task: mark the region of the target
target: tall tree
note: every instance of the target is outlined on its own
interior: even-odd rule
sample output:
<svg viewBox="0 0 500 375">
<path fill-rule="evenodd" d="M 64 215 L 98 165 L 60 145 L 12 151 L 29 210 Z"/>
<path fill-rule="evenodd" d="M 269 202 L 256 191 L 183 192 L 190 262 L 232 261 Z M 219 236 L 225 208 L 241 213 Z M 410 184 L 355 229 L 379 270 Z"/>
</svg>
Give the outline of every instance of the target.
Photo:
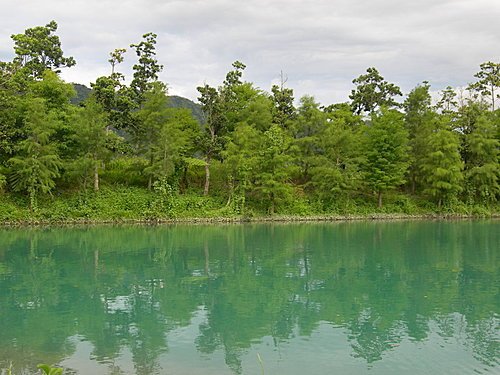
<svg viewBox="0 0 500 375">
<path fill-rule="evenodd" d="M 366 73 L 353 80 L 353 82 L 356 86 L 356 88 L 352 90 L 350 96 L 352 109 L 356 114 L 360 114 L 364 112 L 371 113 L 383 106 L 388 107 L 397 107 L 398 103 L 394 99 L 395 96 L 402 96 L 402 94 L 399 87 L 392 83 L 388 83 L 380 74 L 375 67 L 368 68 Z"/>
<path fill-rule="evenodd" d="M 204 87 L 196 87 L 200 94 L 198 100 L 201 104 L 206 120 L 204 127 L 204 131 L 199 140 L 200 148 L 204 154 L 205 160 L 205 174 L 204 195 L 208 195 L 210 186 L 210 165 L 213 158 L 218 156 L 223 149 L 224 137 L 227 131 L 225 118 L 222 109 L 222 101 L 218 91 L 214 88 L 206 84 Z"/>
<path fill-rule="evenodd" d="M 463 163 L 460 157 L 459 148 L 459 139 L 457 134 L 451 129 L 449 117 L 443 115 L 435 117 L 432 125 L 432 131 L 426 136 L 427 151 L 424 156 L 422 162 L 422 172 L 425 185 L 424 189 L 424 193 L 428 194 L 436 200 L 439 208 L 446 201 L 456 196 L 457 193 L 463 190 L 461 184 L 463 180 Z"/>
<path fill-rule="evenodd" d="M 167 178 L 171 184 L 178 184 L 178 174 L 175 173 L 185 166 L 186 161 L 190 161 L 194 150 L 194 142 L 199 133 L 199 125 L 188 109 L 182 108 L 166 108 L 163 112 L 163 122 L 158 124 L 159 128 L 156 137 L 151 145 L 152 163 L 150 167 L 145 169 L 145 172 L 152 175 L 154 179 Z"/>
<path fill-rule="evenodd" d="M 326 127 L 316 137 L 317 154 L 310 169 L 312 186 L 316 195 L 323 205 L 334 204 L 340 196 L 347 196 L 360 187 L 361 177 L 359 172 L 360 158 L 362 151 L 360 143 L 360 134 L 363 124 L 360 116 L 353 114 L 348 103 L 340 103 L 323 108 L 327 121 Z"/>
<path fill-rule="evenodd" d="M 294 172 L 293 159 L 290 150 L 292 146 L 292 139 L 283 129 L 274 123 L 264 134 L 260 147 L 258 159 L 258 171 L 255 184 L 255 189 L 260 195 L 262 199 L 267 205 L 268 213 L 272 215 L 276 212 L 278 204 L 286 202 L 290 200 L 293 189 L 290 183 L 290 179 Z"/>
<path fill-rule="evenodd" d="M 47 68 L 58 73 L 62 67 L 70 67 L 76 64 L 74 57 L 65 57 L 61 48 L 61 43 L 59 38 L 55 33 L 58 27 L 56 21 L 51 21 L 46 25 L 26 29 L 24 33 L 11 36 L 15 44 L 14 49 L 16 56 L 14 60 L 17 63 L 26 71 L 28 75 L 36 79 L 40 79 Z"/>
<path fill-rule="evenodd" d="M 498 96 L 495 91 L 500 87 L 500 63 L 495 63 L 490 61 L 480 64 L 480 71 L 473 76 L 479 80 L 468 87 L 484 96 L 489 96 L 491 101 L 491 108 L 493 112 L 495 109 L 495 100 Z"/>
<path fill-rule="evenodd" d="M 26 191 L 30 198 L 30 209 L 33 210 L 37 208 L 37 198 L 40 193 L 49 193 L 55 186 L 55 180 L 60 174 L 61 161 L 58 154 L 56 145 L 51 141 L 51 137 L 54 133 L 57 126 L 57 119 L 54 113 L 47 111 L 44 99 L 28 97 L 25 101 L 24 123 L 27 133 L 27 138 L 20 142 L 16 148 L 17 154 L 10 159 L 11 172 L 10 177 L 10 182 L 14 191 Z"/>
<path fill-rule="evenodd" d="M 405 125 L 409 135 L 409 142 L 411 150 L 410 156 L 410 163 L 409 172 L 411 192 L 415 193 L 418 183 L 422 183 L 422 176 L 420 175 L 422 159 L 427 152 L 426 137 L 430 130 L 429 124 L 436 115 L 431 106 L 431 97 L 429 91 L 430 87 L 427 82 L 423 82 L 423 84 L 416 87 L 411 91 L 403 104 L 405 111 Z"/>
<path fill-rule="evenodd" d="M 456 101 L 457 95 L 457 94 L 454 89 L 450 86 L 447 86 L 445 89 L 440 92 L 441 96 L 436 106 L 439 109 L 445 114 L 450 114 L 454 111 L 453 110 L 457 108 L 458 104 L 457 99 Z"/>
<path fill-rule="evenodd" d="M 230 189 L 228 203 L 234 202 L 234 206 L 242 214 L 244 213 L 248 196 L 252 191 L 259 166 L 259 160 L 258 155 L 263 139 L 263 133 L 254 127 L 245 122 L 238 124 L 226 149 L 223 153 L 229 169 Z"/>
<path fill-rule="evenodd" d="M 126 53 L 126 49 L 121 48 L 113 50 L 110 54 L 110 58 L 108 60 L 111 66 L 111 75 L 115 74 L 115 68 L 116 66 L 124 61 L 124 57 L 122 56 Z"/>
<path fill-rule="evenodd" d="M 300 105 L 297 111 L 297 117 L 292 126 L 298 153 L 297 155 L 296 162 L 300 169 L 299 182 L 302 184 L 309 184 L 311 177 L 310 169 L 314 164 L 319 154 L 322 150 L 319 149 L 319 137 L 323 135 L 327 125 L 327 119 L 325 113 L 319 109 L 319 104 L 310 96 L 303 96 L 300 101 Z"/>
<path fill-rule="evenodd" d="M 293 103 L 294 99 L 293 89 L 287 88 L 285 86 L 286 80 L 283 76 L 283 73 L 281 73 L 281 80 L 280 85 L 273 85 L 271 89 L 272 96 L 271 97 L 273 105 L 272 115 L 273 117 L 273 123 L 277 124 L 286 130 L 290 125 L 290 121 L 294 119 L 296 110 Z"/>
<path fill-rule="evenodd" d="M 78 150 L 78 157 L 72 161 L 74 171 L 79 174 L 83 181 L 84 188 L 86 188 L 88 178 L 93 180 L 93 185 L 94 191 L 98 191 L 100 186 L 100 171 L 104 167 L 104 163 L 109 157 L 111 153 L 109 146 L 111 138 L 117 137 L 115 133 L 107 131 L 107 115 L 101 105 L 97 102 L 93 96 L 86 101 L 85 105 L 78 113 L 74 122 L 75 126 L 74 135 Z"/>
<path fill-rule="evenodd" d="M 155 161 L 153 144 L 158 139 L 163 125 L 166 121 L 166 117 L 167 103 L 168 99 L 166 95 L 166 87 L 159 82 L 156 82 L 149 91 L 145 93 L 142 108 L 134 114 L 135 120 L 135 126 L 132 130 L 136 151 L 139 155 L 145 156 L 148 161 L 148 167 L 144 170 L 148 180 L 148 188 L 151 189 L 155 173 L 153 166 Z"/>
<path fill-rule="evenodd" d="M 369 187 L 378 194 L 378 208 L 382 207 L 382 197 L 384 192 L 402 185 L 405 181 L 405 176 L 408 166 L 408 133 L 404 126 L 403 115 L 397 111 L 382 108 L 380 112 L 372 114 L 372 124 L 366 127 L 364 138 L 364 153 L 365 159 L 363 166 L 366 182 Z"/>
<path fill-rule="evenodd" d="M 130 47 L 135 49 L 136 54 L 138 58 L 138 62 L 133 67 L 134 72 L 133 75 L 133 79 L 130 86 L 135 93 L 137 102 L 140 106 L 144 100 L 144 94 L 152 88 L 152 84 L 158 80 L 158 75 L 163 69 L 163 65 L 159 64 L 156 58 L 156 41 L 157 35 L 151 32 L 143 35 L 143 41 L 137 44 L 131 44 Z"/>
<path fill-rule="evenodd" d="M 15 81 L 15 63 L 0 62 L 0 162 L 3 163 L 13 155 L 15 144 L 19 141 L 23 134 L 22 123 L 19 114 L 19 104 L 22 98 L 18 94 L 19 88 Z"/>
<path fill-rule="evenodd" d="M 233 132 L 237 124 L 243 120 L 243 111 L 254 98 L 259 95 L 258 90 L 254 89 L 251 83 L 246 83 L 242 81 L 243 70 L 247 67 L 242 63 L 236 60 L 232 65 L 233 69 L 228 72 L 221 86 L 217 89 L 206 84 L 196 88 L 200 94 L 198 100 L 201 104 L 206 120 L 203 133 L 199 141 L 200 148 L 203 152 L 205 157 L 205 179 L 204 194 L 208 195 L 210 183 L 210 165 L 213 158 L 220 159 L 223 151 L 231 133 Z"/>
<path fill-rule="evenodd" d="M 489 202 L 496 201 L 500 193 L 500 165 L 499 161 L 500 149 L 500 141 L 496 137 L 496 130 L 490 118 L 484 115 L 477 120 L 475 128 L 466 138 L 469 151 L 469 158 L 465 168 L 465 173 L 467 180 L 467 184 L 468 192 L 476 201 L 481 203 L 485 201 Z"/>
<path fill-rule="evenodd" d="M 97 78 L 95 83 L 91 83 L 94 99 L 103 109 L 106 115 L 107 127 L 108 131 L 112 128 L 119 129 L 125 129 L 130 130 L 129 128 L 133 126 L 133 111 L 137 109 L 136 96 L 134 90 L 123 83 L 125 78 L 123 74 L 117 71 L 116 68 L 124 60 L 123 56 L 127 49 L 116 49 L 109 54 L 110 58 L 108 60 L 111 66 L 111 74 L 108 76 L 102 76 Z"/>
</svg>

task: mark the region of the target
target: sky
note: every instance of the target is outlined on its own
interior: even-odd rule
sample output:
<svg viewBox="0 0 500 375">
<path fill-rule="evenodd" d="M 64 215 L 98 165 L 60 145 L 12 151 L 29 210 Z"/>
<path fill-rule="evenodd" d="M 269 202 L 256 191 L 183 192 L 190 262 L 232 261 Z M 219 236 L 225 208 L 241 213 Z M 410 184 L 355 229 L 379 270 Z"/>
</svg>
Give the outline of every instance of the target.
<svg viewBox="0 0 500 375">
<path fill-rule="evenodd" d="M 63 80 L 90 85 L 97 77 L 110 74 L 109 53 L 117 48 L 128 48 L 124 63 L 118 69 L 130 79 L 136 56 L 129 44 L 140 42 L 144 33 L 153 32 L 157 34 L 157 59 L 165 66 L 159 78 L 168 84 L 170 94 L 184 96 L 194 100 L 198 97 L 196 87 L 207 83 L 213 86 L 221 84 L 233 61 L 238 60 L 246 64 L 244 79 L 267 91 L 280 81 L 280 71 L 286 79 L 286 86 L 294 89 L 295 98 L 310 94 L 324 105 L 346 101 L 353 87 L 352 80 L 365 72 L 368 67 L 376 67 L 387 81 L 397 84 L 406 93 L 423 81 L 428 81 L 435 93 L 447 86 L 462 87 L 473 81 L 480 64 L 487 61 L 500 62 L 500 0 L 209 0 L 0 0 L 0 60 L 7 61 L 13 58 L 12 34 L 22 33 L 27 28 L 46 24 L 53 19 L 59 24 L 56 34 L 60 37 L 65 55 L 75 57 L 77 65 L 62 71 Z"/>
</svg>

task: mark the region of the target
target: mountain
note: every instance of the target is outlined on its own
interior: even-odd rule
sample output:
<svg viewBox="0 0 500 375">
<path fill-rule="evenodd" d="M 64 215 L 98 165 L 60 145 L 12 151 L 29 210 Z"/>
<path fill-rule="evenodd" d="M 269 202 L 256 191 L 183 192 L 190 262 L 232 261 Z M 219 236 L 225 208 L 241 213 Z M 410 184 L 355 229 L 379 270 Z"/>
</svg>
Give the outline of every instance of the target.
<svg viewBox="0 0 500 375">
<path fill-rule="evenodd" d="M 174 108 L 185 108 L 190 109 L 194 118 L 201 124 L 205 123 L 205 119 L 204 114 L 200 105 L 186 98 L 178 96 L 172 95 L 174 96 L 169 96 L 169 101 L 168 106 Z"/>
<path fill-rule="evenodd" d="M 204 115 L 200 105 L 186 98 L 174 95 L 171 96 L 169 96 L 169 101 L 168 106 L 172 108 L 186 108 L 191 110 L 193 117 L 202 125 L 205 121 Z M 78 83 L 73 83 L 73 86 L 78 94 L 75 97 L 71 99 L 71 104 L 78 105 L 88 98 L 92 90 L 86 86 Z"/>
<path fill-rule="evenodd" d="M 81 84 L 76 83 L 72 83 L 77 95 L 70 100 L 71 104 L 78 105 L 86 99 L 90 94 L 92 90 L 86 86 Z"/>
</svg>

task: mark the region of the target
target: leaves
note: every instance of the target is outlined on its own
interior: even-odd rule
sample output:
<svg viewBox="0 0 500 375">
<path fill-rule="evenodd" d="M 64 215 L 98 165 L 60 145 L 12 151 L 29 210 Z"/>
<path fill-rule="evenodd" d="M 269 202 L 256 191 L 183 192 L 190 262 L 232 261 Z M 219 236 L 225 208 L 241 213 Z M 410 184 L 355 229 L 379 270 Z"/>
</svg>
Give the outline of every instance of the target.
<svg viewBox="0 0 500 375">
<path fill-rule="evenodd" d="M 58 368 L 52 367 L 48 365 L 44 364 L 40 364 L 36 367 L 43 371 L 45 375 L 61 375 L 63 374 L 63 370 L 62 368 Z"/>
</svg>

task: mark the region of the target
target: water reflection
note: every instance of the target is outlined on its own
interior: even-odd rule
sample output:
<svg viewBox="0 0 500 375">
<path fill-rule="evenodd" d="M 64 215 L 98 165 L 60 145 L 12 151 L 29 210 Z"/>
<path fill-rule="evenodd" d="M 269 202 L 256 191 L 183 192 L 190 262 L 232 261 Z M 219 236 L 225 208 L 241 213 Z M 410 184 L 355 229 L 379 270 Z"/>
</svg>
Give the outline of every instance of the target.
<svg viewBox="0 0 500 375">
<path fill-rule="evenodd" d="M 335 360 L 338 368 L 380 369 L 381 373 L 418 372 L 417 349 L 437 348 L 426 355 L 434 356 L 426 370 L 432 372 L 432 364 L 443 366 L 444 350 L 451 358 L 458 357 L 475 371 L 493 371 L 499 367 L 499 272 L 498 259 L 500 222 L 399 222 L 269 225 L 60 228 L 44 229 L 2 230 L 0 236 L 0 368 L 6 368 L 11 360 L 16 374 L 34 373 L 39 362 L 60 363 L 68 368 L 68 373 L 150 374 L 165 373 L 166 368 L 176 373 L 259 373 L 257 359 L 248 360 L 248 355 L 257 351 L 279 359 L 266 365 L 271 373 L 303 373 L 297 360 L 316 366 L 310 373 L 325 373 Z"/>
</svg>

